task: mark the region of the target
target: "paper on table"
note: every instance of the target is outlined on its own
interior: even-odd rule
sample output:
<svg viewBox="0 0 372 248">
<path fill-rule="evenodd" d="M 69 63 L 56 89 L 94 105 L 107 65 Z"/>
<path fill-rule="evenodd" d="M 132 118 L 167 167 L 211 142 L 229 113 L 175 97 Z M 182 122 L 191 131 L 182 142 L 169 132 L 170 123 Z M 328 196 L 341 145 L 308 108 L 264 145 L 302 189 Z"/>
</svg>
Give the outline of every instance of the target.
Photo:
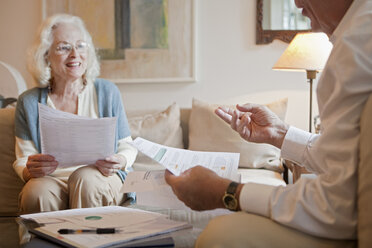
<svg viewBox="0 0 372 248">
<path fill-rule="evenodd" d="M 137 137 L 134 141 L 130 143 L 132 145 L 147 156 L 161 164 L 167 169 L 177 176 L 184 171 L 197 165 L 201 165 L 216 172 L 219 176 L 232 179 L 236 178 L 240 154 L 238 153 L 210 152 L 193 151 L 189 150 L 174 148 L 158 144 L 139 137 Z"/>
<path fill-rule="evenodd" d="M 104 207 L 85 209 L 76 209 L 25 215 L 21 215 L 21 218 L 32 219 L 39 223 L 50 223 L 35 229 L 37 231 L 43 233 L 60 241 L 79 247 L 105 247 L 120 243 L 124 243 L 133 240 L 169 232 L 185 228 L 192 227 L 185 222 L 180 222 L 167 219 L 166 215 L 136 209 L 114 206 Z M 78 229 L 97 228 L 108 227 L 119 229 L 119 232 L 112 234 L 86 234 L 60 235 L 57 230 L 65 228 L 70 229 Z M 59 220 L 59 222 L 51 222 L 54 221 Z"/>
<path fill-rule="evenodd" d="M 49 154 L 55 157 L 58 162 L 60 167 L 66 167 L 94 163 L 98 160 L 114 154 L 116 123 L 116 117 L 95 119 L 93 118 L 83 117 L 57 110 L 53 109 L 39 103 L 39 117 L 40 129 L 41 149 L 43 154 Z"/>
</svg>

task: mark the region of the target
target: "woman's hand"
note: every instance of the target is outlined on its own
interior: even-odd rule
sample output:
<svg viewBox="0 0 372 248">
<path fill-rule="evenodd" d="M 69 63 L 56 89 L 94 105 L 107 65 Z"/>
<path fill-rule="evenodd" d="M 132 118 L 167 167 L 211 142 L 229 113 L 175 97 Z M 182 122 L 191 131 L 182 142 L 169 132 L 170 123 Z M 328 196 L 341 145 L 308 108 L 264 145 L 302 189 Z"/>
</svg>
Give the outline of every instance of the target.
<svg viewBox="0 0 372 248">
<path fill-rule="evenodd" d="M 241 137 L 250 142 L 263 143 L 271 144 L 279 148 L 281 148 L 283 141 L 289 127 L 286 123 L 285 123 L 275 114 L 265 106 L 261 105 L 248 103 L 244 105 L 237 105 L 237 110 L 224 107 L 220 107 L 214 111 L 218 116 L 231 126 L 231 128 L 239 133 Z"/>
<path fill-rule="evenodd" d="M 119 170 L 123 168 L 125 168 L 127 162 L 125 157 L 123 155 L 117 154 L 115 154 L 111 156 L 104 159 L 106 160 L 97 160 L 95 164 L 95 165 L 100 172 L 105 176 L 110 176 L 114 174 Z"/>
<path fill-rule="evenodd" d="M 34 178 L 43 177 L 52 173 L 57 169 L 58 163 L 53 156 L 46 154 L 34 154 L 36 155 L 32 155 L 28 156 L 28 160 L 26 164 L 26 167 L 23 172 L 23 176 L 25 180 L 27 182 L 30 178 Z"/>
</svg>

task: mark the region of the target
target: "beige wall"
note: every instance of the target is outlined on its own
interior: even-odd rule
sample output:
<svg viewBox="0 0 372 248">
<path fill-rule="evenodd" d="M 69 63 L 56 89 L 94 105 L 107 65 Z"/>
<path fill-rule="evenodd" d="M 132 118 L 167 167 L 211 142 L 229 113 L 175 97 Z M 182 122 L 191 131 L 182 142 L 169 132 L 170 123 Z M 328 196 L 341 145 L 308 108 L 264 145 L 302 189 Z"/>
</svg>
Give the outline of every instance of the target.
<svg viewBox="0 0 372 248">
<path fill-rule="evenodd" d="M 0 0 L 0 7 L 0 60 L 5 62 L 11 65 L 20 71 L 26 81 L 28 86 L 31 87 L 34 85 L 31 75 L 28 73 L 26 65 L 26 54 L 28 47 L 34 40 L 37 28 L 42 19 L 41 12 L 41 0 Z"/>
<path fill-rule="evenodd" d="M 284 72 L 272 71 L 271 68 L 288 44 L 278 41 L 268 45 L 256 46 L 255 41 L 255 20 L 256 0 L 196 0 L 196 39 L 197 54 L 196 63 L 198 79 L 196 83 L 154 84 L 122 84 L 118 85 L 122 93 L 126 108 L 130 109 L 163 108 L 175 101 L 182 107 L 190 107 L 192 97 L 216 102 L 220 99 L 262 91 L 284 89 L 308 90 L 308 85 L 305 80 L 305 73 L 295 72 Z M 37 27 L 41 20 L 41 0 L 0 0 L 0 59 L 14 66 L 20 71 L 27 81 L 29 86 L 33 85 L 31 77 L 26 70 L 26 63 L 25 58 L 26 50 L 33 40 Z"/>
</svg>

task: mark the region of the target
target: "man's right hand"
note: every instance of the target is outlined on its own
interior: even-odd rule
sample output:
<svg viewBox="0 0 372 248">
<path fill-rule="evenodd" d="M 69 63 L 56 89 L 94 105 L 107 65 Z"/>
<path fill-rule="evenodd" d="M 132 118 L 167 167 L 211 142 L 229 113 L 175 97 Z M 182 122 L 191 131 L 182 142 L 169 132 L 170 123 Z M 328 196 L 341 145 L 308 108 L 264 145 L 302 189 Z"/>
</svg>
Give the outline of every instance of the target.
<svg viewBox="0 0 372 248">
<path fill-rule="evenodd" d="M 46 154 L 36 154 L 34 155 L 30 155 L 26 164 L 26 167 L 23 172 L 23 176 L 25 180 L 26 181 L 27 181 L 32 178 L 42 177 L 50 174 L 54 172 L 58 166 L 58 163 L 53 156 Z"/>
<path fill-rule="evenodd" d="M 267 143 L 275 146 L 281 148 L 285 136 L 290 126 L 284 122 L 266 106 L 248 103 L 243 105 L 238 104 L 236 110 L 225 107 L 220 107 L 214 111 L 218 116 L 231 126 L 231 128 L 239 133 L 241 137 L 248 141 L 258 143 Z"/>
</svg>

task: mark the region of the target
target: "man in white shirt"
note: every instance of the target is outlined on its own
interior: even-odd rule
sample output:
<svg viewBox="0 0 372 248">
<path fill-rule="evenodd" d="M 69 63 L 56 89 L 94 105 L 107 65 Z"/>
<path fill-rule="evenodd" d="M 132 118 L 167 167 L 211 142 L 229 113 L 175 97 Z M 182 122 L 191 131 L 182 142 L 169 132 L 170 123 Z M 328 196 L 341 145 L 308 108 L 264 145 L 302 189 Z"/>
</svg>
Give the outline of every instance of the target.
<svg viewBox="0 0 372 248">
<path fill-rule="evenodd" d="M 295 162 L 317 175 L 314 179 L 302 178 L 295 184 L 284 187 L 277 187 L 252 183 L 238 184 L 217 176 L 211 171 L 200 166 L 191 169 L 177 177 L 167 171 L 165 175 L 166 179 L 179 199 L 193 209 L 202 210 L 227 207 L 229 209 L 241 212 L 212 220 L 197 240 L 196 247 L 238 247 L 252 245 L 267 247 L 284 246 L 319 247 L 320 244 L 345 245 L 338 240 L 356 240 L 357 212 L 357 181 L 358 147 L 360 135 L 360 117 L 364 106 L 372 90 L 372 0 L 295 0 L 296 6 L 303 9 L 303 15 L 310 17 L 313 30 L 325 32 L 334 46 L 317 88 L 320 117 L 322 121 L 321 135 L 312 134 L 288 125 L 265 107 L 253 104 L 237 105 L 237 110 L 218 108 L 215 112 L 247 141 L 261 143 L 268 143 L 280 148 L 282 157 Z M 292 236 L 281 239 L 275 238 L 273 233 Z"/>
</svg>

